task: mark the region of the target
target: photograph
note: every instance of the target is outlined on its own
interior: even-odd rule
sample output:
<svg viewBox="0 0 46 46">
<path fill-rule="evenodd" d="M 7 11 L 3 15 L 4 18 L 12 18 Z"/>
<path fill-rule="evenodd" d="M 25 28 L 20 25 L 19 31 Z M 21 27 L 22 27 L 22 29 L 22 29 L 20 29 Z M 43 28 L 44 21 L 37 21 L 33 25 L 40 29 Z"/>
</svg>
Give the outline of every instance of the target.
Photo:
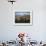
<svg viewBox="0 0 46 46">
<path fill-rule="evenodd" d="M 15 12 L 15 24 L 23 25 L 27 25 L 32 23 L 32 12 L 28 11 L 19 11 Z"/>
<path fill-rule="evenodd" d="M 15 23 L 30 23 L 30 12 L 16 12 L 15 21 Z"/>
</svg>

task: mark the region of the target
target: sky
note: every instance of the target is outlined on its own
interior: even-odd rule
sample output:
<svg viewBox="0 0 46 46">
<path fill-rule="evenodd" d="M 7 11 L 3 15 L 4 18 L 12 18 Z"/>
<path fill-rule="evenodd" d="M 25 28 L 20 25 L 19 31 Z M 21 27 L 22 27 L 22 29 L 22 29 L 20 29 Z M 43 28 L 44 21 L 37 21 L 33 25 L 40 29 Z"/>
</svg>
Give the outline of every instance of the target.
<svg viewBox="0 0 46 46">
<path fill-rule="evenodd" d="M 23 16 L 25 14 L 26 15 L 30 15 L 30 12 L 16 12 L 16 16 Z"/>
</svg>

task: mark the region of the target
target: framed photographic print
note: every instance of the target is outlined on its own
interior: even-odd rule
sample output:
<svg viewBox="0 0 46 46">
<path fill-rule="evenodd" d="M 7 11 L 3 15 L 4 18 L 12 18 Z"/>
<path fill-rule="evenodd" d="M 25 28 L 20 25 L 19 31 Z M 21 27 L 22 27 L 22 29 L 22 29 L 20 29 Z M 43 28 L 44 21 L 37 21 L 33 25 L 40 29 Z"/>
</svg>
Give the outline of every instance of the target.
<svg viewBox="0 0 46 46">
<path fill-rule="evenodd" d="M 16 11 L 15 14 L 15 25 L 32 25 L 32 11 Z"/>
</svg>

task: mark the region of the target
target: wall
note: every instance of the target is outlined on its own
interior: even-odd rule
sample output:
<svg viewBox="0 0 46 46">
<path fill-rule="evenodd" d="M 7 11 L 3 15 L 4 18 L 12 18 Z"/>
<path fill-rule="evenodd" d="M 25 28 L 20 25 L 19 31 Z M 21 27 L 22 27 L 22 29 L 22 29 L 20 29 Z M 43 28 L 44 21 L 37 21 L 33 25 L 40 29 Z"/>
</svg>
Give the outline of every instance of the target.
<svg viewBox="0 0 46 46">
<path fill-rule="evenodd" d="M 30 34 L 32 39 L 35 40 L 40 41 L 41 40 L 45 41 L 43 40 L 46 40 L 46 35 L 45 37 L 46 33 L 46 0 L 17 0 L 13 5 L 9 2 L 6 0 L 0 0 L 0 40 L 12 40 L 10 39 L 14 40 L 15 40 L 15 39 L 17 36 L 18 32 L 25 32 Z M 14 21 L 15 11 L 18 10 L 30 10 L 28 11 L 33 10 L 33 25 L 31 26 L 15 26 Z"/>
</svg>

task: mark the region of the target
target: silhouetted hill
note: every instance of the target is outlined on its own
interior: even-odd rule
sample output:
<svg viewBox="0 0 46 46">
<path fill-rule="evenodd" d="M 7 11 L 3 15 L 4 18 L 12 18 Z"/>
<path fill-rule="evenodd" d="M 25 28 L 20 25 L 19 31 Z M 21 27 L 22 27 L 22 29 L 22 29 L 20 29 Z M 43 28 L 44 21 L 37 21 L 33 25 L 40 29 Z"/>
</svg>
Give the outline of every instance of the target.
<svg viewBox="0 0 46 46">
<path fill-rule="evenodd" d="M 15 16 L 15 22 L 18 23 L 30 23 L 30 15 L 25 15 L 27 16 Z"/>
</svg>

